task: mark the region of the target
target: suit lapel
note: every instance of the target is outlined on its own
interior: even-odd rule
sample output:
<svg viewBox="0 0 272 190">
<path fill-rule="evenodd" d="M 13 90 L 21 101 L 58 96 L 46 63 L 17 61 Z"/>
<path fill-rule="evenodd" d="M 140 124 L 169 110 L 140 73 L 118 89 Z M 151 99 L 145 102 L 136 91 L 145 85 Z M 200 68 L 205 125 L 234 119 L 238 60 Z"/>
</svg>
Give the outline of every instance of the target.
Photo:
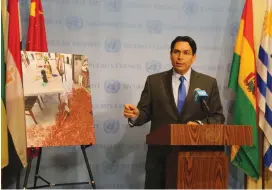
<svg viewBox="0 0 272 190">
<path fill-rule="evenodd" d="M 176 105 L 173 93 L 172 80 L 173 71 L 172 69 L 168 71 L 166 75 L 166 77 L 164 81 L 165 85 L 165 88 L 169 98 L 170 98 L 171 105 L 177 117 L 179 116 L 178 110 Z"/>
<path fill-rule="evenodd" d="M 199 87 L 198 85 L 199 83 L 198 78 L 199 76 L 197 72 L 192 69 L 191 74 L 190 83 L 188 93 L 186 97 L 185 102 L 180 115 L 182 118 L 182 116 L 184 113 L 186 109 L 192 101 L 193 97 L 193 93 L 195 89 Z"/>
</svg>

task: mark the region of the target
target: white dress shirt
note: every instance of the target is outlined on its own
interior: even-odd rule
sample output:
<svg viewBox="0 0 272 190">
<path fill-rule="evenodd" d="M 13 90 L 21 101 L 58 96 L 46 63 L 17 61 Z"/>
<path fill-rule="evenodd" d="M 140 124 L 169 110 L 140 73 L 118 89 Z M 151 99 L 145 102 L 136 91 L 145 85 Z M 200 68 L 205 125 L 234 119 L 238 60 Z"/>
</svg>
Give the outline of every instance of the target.
<svg viewBox="0 0 272 190">
<path fill-rule="evenodd" d="M 172 85 L 174 98 L 176 105 L 178 104 L 178 92 L 181 81 L 179 79 L 182 75 L 178 73 L 173 69 L 172 81 Z M 187 96 L 189 88 L 190 82 L 191 72 L 191 68 L 183 75 L 185 79 L 184 82 L 186 90 L 186 96 Z"/>
</svg>

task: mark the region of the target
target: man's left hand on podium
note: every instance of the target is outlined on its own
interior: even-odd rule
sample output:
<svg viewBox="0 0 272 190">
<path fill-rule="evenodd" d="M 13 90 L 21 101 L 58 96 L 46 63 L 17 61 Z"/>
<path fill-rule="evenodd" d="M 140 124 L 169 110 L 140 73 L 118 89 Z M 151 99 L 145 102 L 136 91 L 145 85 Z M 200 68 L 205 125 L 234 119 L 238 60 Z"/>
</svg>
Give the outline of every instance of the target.
<svg viewBox="0 0 272 190">
<path fill-rule="evenodd" d="M 190 121 L 186 123 L 189 125 L 201 125 L 199 123 Z"/>
</svg>

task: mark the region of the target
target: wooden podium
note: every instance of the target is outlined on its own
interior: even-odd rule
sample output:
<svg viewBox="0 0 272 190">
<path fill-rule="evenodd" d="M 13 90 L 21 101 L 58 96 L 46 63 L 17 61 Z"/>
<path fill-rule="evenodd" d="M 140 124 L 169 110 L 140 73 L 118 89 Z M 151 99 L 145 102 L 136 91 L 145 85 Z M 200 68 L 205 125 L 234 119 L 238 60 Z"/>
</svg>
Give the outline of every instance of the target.
<svg viewBox="0 0 272 190">
<path fill-rule="evenodd" d="M 168 157 L 166 169 L 166 188 L 183 189 L 202 189 L 206 188 L 213 189 L 228 189 L 228 157 L 225 153 L 224 146 L 233 145 L 253 145 L 252 129 L 251 126 L 241 126 L 213 124 L 203 125 L 169 124 L 161 127 L 146 136 L 146 143 L 150 145 L 167 145 L 172 146 L 173 150 Z"/>
</svg>

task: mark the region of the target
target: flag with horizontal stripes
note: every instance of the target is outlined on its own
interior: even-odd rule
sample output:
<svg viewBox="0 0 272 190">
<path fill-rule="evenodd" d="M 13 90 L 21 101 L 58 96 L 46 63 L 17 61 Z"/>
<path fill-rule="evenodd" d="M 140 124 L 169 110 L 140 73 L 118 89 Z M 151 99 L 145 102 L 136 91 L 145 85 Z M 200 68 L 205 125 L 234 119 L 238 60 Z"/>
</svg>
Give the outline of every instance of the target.
<svg viewBox="0 0 272 190">
<path fill-rule="evenodd" d="M 257 66 L 257 78 L 258 94 L 259 102 L 258 100 L 259 112 L 259 127 L 263 130 L 264 134 L 264 155 L 263 160 L 264 164 L 268 169 L 272 171 L 272 0 L 267 0 L 266 6 L 266 10 L 263 25 L 262 37 L 259 50 Z"/>
<path fill-rule="evenodd" d="M 6 112 L 5 103 L 6 103 L 5 98 L 6 100 L 5 87 L 6 89 L 5 80 L 5 74 L 6 70 L 5 55 L 4 42 L 3 23 L 3 19 L 1 16 L 1 168 L 3 168 L 8 165 L 8 136 Z"/>
<path fill-rule="evenodd" d="M 233 146 L 231 154 L 231 160 L 234 165 L 242 169 L 247 175 L 252 177 L 256 179 L 259 178 L 260 173 L 259 164 L 258 132 L 257 121 L 257 113 L 256 109 L 257 105 L 256 90 L 256 65 L 254 49 L 253 30 L 253 11 L 252 0 L 246 0 L 243 11 L 241 19 L 235 47 L 229 81 L 229 87 L 232 88 L 236 95 L 234 104 L 233 121 L 232 123 L 238 125 L 247 125 L 252 126 L 253 136 L 253 146 Z"/>
<path fill-rule="evenodd" d="M 24 167 L 27 165 L 26 144 L 26 132 L 24 104 L 24 99 L 22 79 L 21 54 L 21 44 L 20 19 L 19 4 L 18 0 L 8 0 L 7 14 L 8 26 L 8 38 L 6 60 L 6 104 L 7 116 L 8 128 L 11 135 L 14 146 L 22 164 Z"/>
</svg>

